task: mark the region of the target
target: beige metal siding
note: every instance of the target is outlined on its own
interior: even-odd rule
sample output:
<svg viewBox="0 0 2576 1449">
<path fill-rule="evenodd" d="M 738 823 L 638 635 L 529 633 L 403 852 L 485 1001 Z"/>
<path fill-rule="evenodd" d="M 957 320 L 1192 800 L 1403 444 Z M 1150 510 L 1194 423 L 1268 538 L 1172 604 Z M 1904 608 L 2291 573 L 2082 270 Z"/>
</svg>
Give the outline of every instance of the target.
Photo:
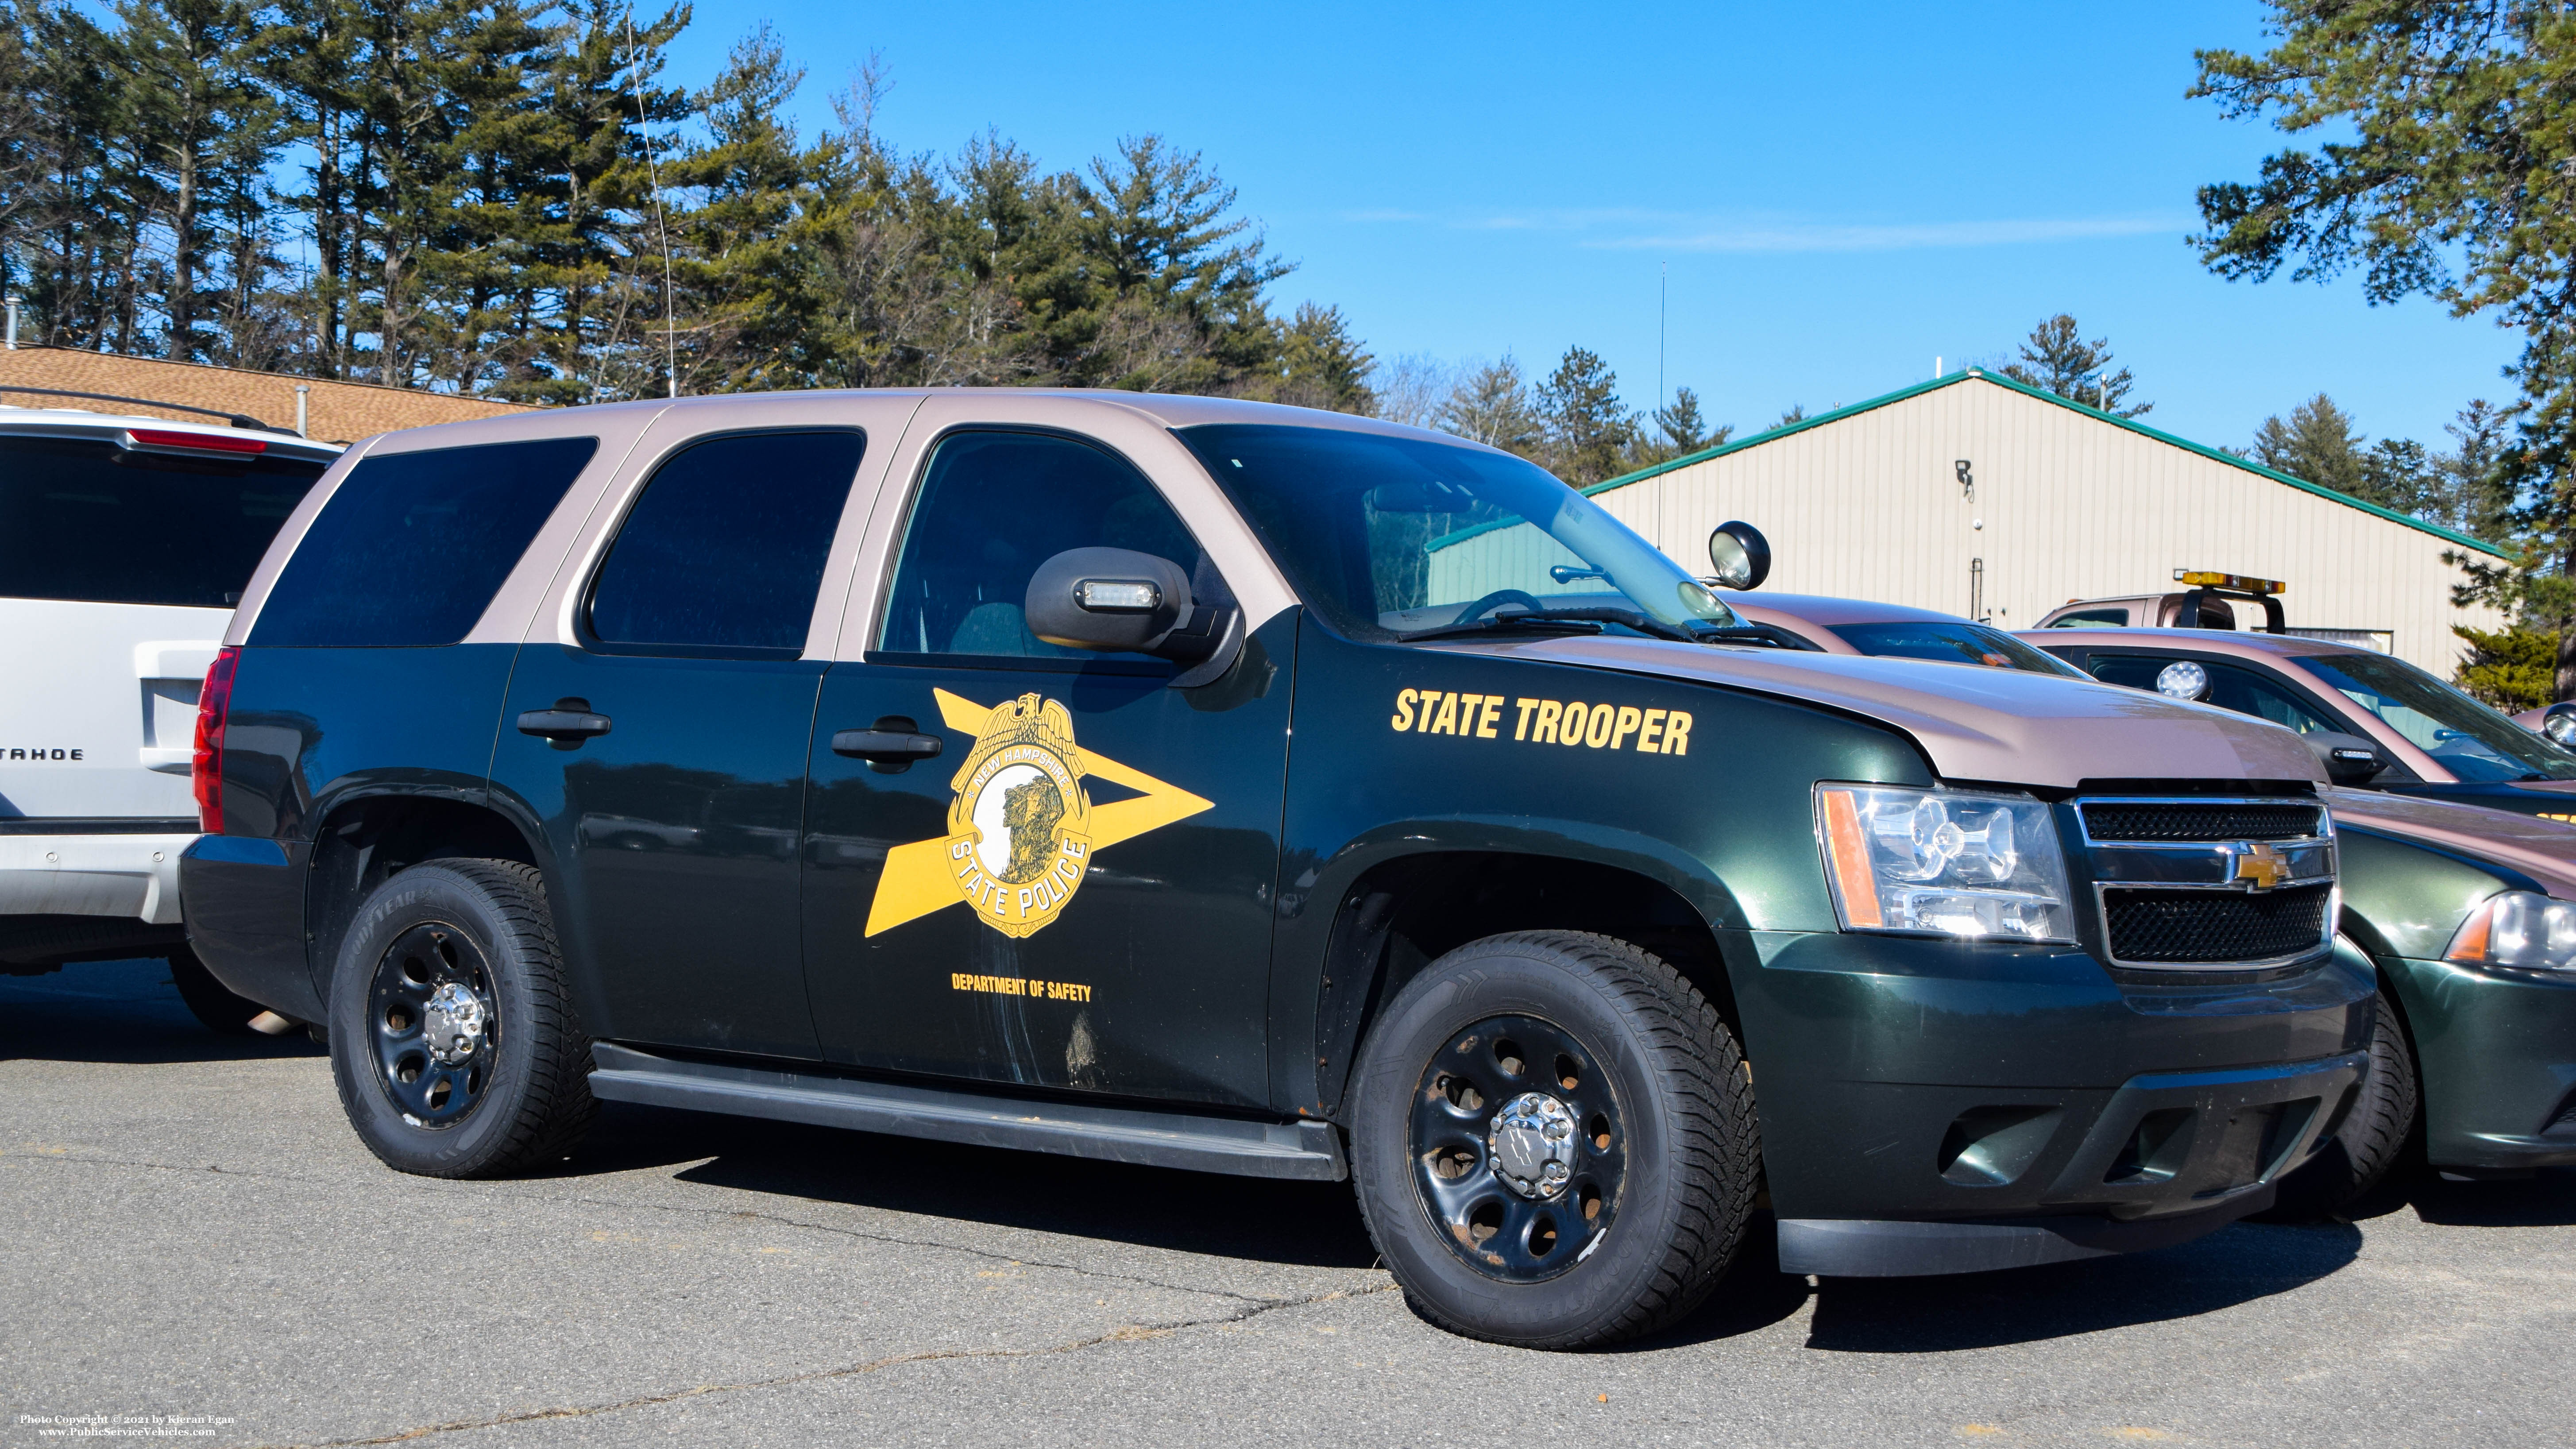
<svg viewBox="0 0 2576 1449">
<path fill-rule="evenodd" d="M 1999 384 L 1973 378 L 1593 496 L 1693 571 L 1706 571 L 1705 538 L 1718 523 L 1740 517 L 1763 529 L 1775 548 L 1769 590 L 1857 597 L 1965 614 L 1970 608 L 1971 560 L 1983 559 L 1983 609 L 1999 627 L 2026 628 L 2069 599 L 2169 591 L 2174 568 L 2211 569 L 2283 580 L 2290 625 L 2391 631 L 2396 654 L 2449 678 L 2461 651 L 2450 626 L 2499 627 L 2496 610 L 2454 608 L 2449 589 L 2462 576 L 2440 556 L 2456 546 L 2421 530 L 2307 492 Z M 1975 496 L 1965 497 L 1954 473 L 1957 460 L 1970 462 Z"/>
</svg>

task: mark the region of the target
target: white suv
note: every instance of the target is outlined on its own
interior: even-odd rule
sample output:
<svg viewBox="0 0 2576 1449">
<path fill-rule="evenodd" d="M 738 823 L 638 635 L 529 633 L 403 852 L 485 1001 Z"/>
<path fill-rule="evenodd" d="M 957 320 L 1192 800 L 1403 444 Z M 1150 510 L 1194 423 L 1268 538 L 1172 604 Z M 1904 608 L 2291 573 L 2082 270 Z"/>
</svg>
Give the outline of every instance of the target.
<svg viewBox="0 0 2576 1449">
<path fill-rule="evenodd" d="M 285 433 L 82 411 L 0 407 L 0 942 L 0 974 L 37 975 L 76 961 L 168 956 L 180 992 L 208 1026 L 238 1030 L 260 1009 L 223 990 L 189 953 L 182 930 L 176 863 L 199 831 L 190 780 L 197 695 L 233 607 L 272 537 L 341 448 Z"/>
</svg>

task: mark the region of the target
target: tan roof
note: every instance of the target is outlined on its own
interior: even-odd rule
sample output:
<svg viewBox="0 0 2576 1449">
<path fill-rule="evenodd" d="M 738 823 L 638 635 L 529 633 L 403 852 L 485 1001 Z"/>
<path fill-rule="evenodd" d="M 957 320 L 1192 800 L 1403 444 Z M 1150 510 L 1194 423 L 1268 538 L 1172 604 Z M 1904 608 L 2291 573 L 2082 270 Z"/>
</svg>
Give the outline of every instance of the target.
<svg viewBox="0 0 2576 1449">
<path fill-rule="evenodd" d="M 54 348 L 24 347 L 0 351 L 0 389 L 27 388 L 106 394 L 145 401 L 115 402 L 0 390 L 0 406 L 59 407 L 202 422 L 215 421 L 202 415 L 146 403 L 165 403 L 251 417 L 285 429 L 296 422 L 296 385 L 308 385 L 306 432 L 314 439 L 344 443 L 391 430 L 503 416 L 533 410 L 516 404 L 371 385 Z"/>
</svg>

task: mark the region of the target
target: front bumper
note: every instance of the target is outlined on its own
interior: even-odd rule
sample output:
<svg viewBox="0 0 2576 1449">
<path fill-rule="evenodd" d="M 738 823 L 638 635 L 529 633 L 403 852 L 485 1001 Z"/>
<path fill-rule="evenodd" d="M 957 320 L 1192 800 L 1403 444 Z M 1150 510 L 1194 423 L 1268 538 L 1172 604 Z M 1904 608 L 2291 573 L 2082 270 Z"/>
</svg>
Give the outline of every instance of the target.
<svg viewBox="0 0 2576 1449">
<path fill-rule="evenodd" d="M 2576 1164 L 2576 974 L 2490 971 L 2443 962 L 2396 958 L 2385 963 L 2412 1036 L 2422 1089 L 2427 1157 L 2433 1166 L 2498 1173 Z"/>
<path fill-rule="evenodd" d="M 2365 1069 L 2374 987 L 2369 970 L 2338 959 L 2269 979 L 2117 977 L 2081 951 L 1817 933 L 1746 933 L 1761 966 L 1735 975 L 1786 1271 L 1861 1275 L 1966 1271 L 2122 1251 L 2185 1239 L 2268 1205 L 2280 1176 L 2304 1162 L 2345 1112 Z"/>
<path fill-rule="evenodd" d="M 190 832 L 141 834 L 0 834 L 0 916 L 74 916 L 131 917 L 150 924 L 177 924 L 181 919 L 178 879 L 179 859 L 198 836 Z"/>
</svg>

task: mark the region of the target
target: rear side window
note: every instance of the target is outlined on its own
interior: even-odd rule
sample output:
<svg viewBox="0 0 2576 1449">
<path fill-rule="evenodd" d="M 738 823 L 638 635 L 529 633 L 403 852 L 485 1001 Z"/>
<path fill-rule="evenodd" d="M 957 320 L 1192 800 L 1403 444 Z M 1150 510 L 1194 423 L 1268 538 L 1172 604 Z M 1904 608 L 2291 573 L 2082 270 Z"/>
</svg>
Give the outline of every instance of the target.
<svg viewBox="0 0 2576 1449">
<path fill-rule="evenodd" d="M 2094 626 L 2128 626 L 2130 612 L 2124 607 L 2082 610 L 2062 615 L 2050 621 L 2048 628 L 2072 628 Z"/>
<path fill-rule="evenodd" d="M 278 529 L 326 467 L 319 461 L 266 457 L 235 462 L 128 453 L 104 441 L 0 436 L 0 597 L 222 608 L 234 606 Z"/>
<path fill-rule="evenodd" d="M 392 647 L 454 644 L 470 630 L 538 530 L 598 447 L 594 437 L 546 439 L 368 457 L 352 468 L 297 547 L 261 610 L 250 640 L 253 645 L 295 647 Z"/>
<path fill-rule="evenodd" d="M 794 656 L 806 641 L 825 561 L 863 452 L 864 438 L 853 430 L 724 436 L 690 445 L 659 465 L 627 516 L 595 578 L 588 614 L 589 631 L 600 646 Z"/>
</svg>

